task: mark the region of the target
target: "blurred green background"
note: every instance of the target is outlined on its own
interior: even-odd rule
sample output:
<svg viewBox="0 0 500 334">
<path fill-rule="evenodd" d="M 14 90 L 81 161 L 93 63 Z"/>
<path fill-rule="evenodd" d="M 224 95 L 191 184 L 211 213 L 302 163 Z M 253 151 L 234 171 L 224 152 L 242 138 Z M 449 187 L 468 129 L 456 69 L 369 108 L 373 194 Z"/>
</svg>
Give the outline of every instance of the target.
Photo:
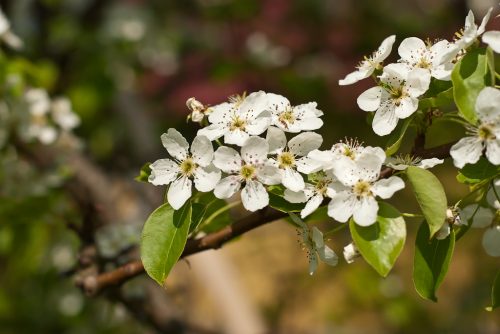
<svg viewBox="0 0 500 334">
<path fill-rule="evenodd" d="M 193 96 L 207 104 L 216 104 L 237 93 L 265 90 L 287 96 L 294 105 L 315 100 L 324 112 L 324 148 L 345 137 L 356 137 L 372 146 L 385 144 L 386 139 L 374 135 L 364 113 L 357 108 L 356 97 L 372 84 L 368 80 L 345 88 L 336 83 L 388 35 L 397 34 L 396 46 L 405 37 L 452 38 L 454 32 L 462 27 L 469 6 L 474 5 L 479 19 L 490 4 L 452 0 L 381 1 L 261 0 L 185 0 L 179 1 L 107 0 L 1 0 L 0 5 L 12 22 L 14 31 L 25 41 L 25 49 L 19 54 L 35 62 L 43 80 L 39 83 L 53 95 L 67 95 L 83 122 L 75 133 L 85 140 L 84 152 L 112 178 L 132 179 L 142 164 L 165 156 L 158 137 L 170 127 L 177 127 L 187 138 L 193 138 L 197 128 L 186 122 L 185 100 Z M 448 276 L 438 293 L 439 303 L 435 304 L 421 300 L 413 289 L 411 278 L 414 235 L 419 222 L 409 220 L 408 227 L 410 232 L 404 252 L 390 276 L 383 280 L 360 259 L 351 265 L 342 264 L 334 268 L 321 267 L 313 277 L 308 276 L 306 255 L 297 244 L 295 230 L 283 223 L 273 224 L 251 233 L 220 251 L 236 273 L 248 300 L 269 332 L 277 333 L 500 333 L 500 313 L 486 313 L 483 308 L 489 304 L 490 284 L 499 265 L 498 260 L 487 256 L 480 246 L 481 231 L 472 230 L 459 242 Z M 146 319 L 130 315 L 123 305 L 108 297 L 87 298 L 73 284 L 71 277 L 80 244 L 78 239 L 64 224 L 65 219 L 79 219 L 60 189 L 39 196 L 0 198 L 0 333 L 132 333 L 155 332 Z M 183 261 L 172 274 L 166 293 L 180 317 L 222 332 L 222 321 L 216 314 L 219 303 L 206 294 L 209 289 Z M 465 190 L 456 180 L 449 163 L 434 169 L 446 186 L 450 203 L 454 203 Z M 445 131 L 436 124 L 427 146 L 444 143 L 461 130 L 447 127 Z M 131 244 L 138 241 L 141 221 L 138 226 L 115 237 L 106 235 L 101 251 L 126 235 Z M 403 192 L 394 199 L 401 211 L 415 212 L 415 204 L 408 193 Z M 331 246 L 339 255 L 349 239 L 346 233 L 331 240 Z M 129 293 L 141 293 L 141 285 L 148 278 L 140 277 L 128 283 Z M 162 194 L 155 193 L 157 202 Z M 19 55 L 7 50 L 12 57 Z"/>
</svg>

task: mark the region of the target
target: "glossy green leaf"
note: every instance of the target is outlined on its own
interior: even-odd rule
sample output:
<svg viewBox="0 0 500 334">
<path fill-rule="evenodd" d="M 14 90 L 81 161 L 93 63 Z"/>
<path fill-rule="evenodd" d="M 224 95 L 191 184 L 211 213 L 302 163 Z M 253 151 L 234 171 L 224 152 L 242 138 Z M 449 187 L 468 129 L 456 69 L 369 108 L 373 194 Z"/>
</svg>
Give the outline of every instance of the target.
<svg viewBox="0 0 500 334">
<path fill-rule="evenodd" d="M 453 92 L 452 83 L 449 81 L 445 81 L 432 78 L 431 83 L 428 90 L 425 94 L 423 98 L 419 102 L 419 110 L 425 110 L 429 108 L 434 108 L 451 105 L 453 101 Z"/>
<path fill-rule="evenodd" d="M 492 286 L 491 297 L 491 306 L 487 307 L 486 310 L 491 311 L 500 306 L 500 271 L 499 269 L 495 278 Z"/>
<path fill-rule="evenodd" d="M 286 213 L 293 212 L 300 212 L 303 208 L 305 204 L 303 203 L 291 203 L 287 201 L 284 197 L 284 192 L 285 188 L 281 186 L 268 186 L 269 202 L 269 206 L 275 209 Z"/>
<path fill-rule="evenodd" d="M 159 207 L 148 217 L 143 228 L 141 240 L 141 258 L 145 269 L 149 276 L 161 285 L 163 285 L 166 278 L 173 267 L 180 257 L 183 251 L 187 240 L 192 214 L 191 202 L 189 200 L 183 207 L 176 211 L 172 209 L 170 205 L 166 203 Z"/>
<path fill-rule="evenodd" d="M 413 118 L 409 117 L 404 120 L 404 121 L 400 123 L 394 132 L 392 132 L 386 145 L 386 147 L 385 152 L 387 156 L 391 156 L 396 153 L 399 149 L 404 138 L 404 136 Z"/>
<path fill-rule="evenodd" d="M 135 180 L 141 182 L 148 182 L 149 175 L 151 174 L 151 170 L 150 165 L 152 164 L 148 162 L 143 165 L 140 170 L 139 175 L 135 177 Z"/>
<path fill-rule="evenodd" d="M 457 180 L 462 183 L 467 184 L 475 184 L 479 183 L 484 180 L 489 179 L 499 174 L 500 174 L 500 166 L 496 166 L 490 163 L 486 158 L 482 157 L 477 163 L 473 164 L 467 164 L 462 168 L 457 176 Z"/>
<path fill-rule="evenodd" d="M 381 202 L 376 223 L 365 227 L 357 225 L 351 218 L 349 225 L 352 238 L 364 259 L 383 277 L 387 276 L 401 252 L 405 243 L 406 233 L 406 227 L 404 219 L 398 211 L 393 207 L 386 203 Z"/>
<path fill-rule="evenodd" d="M 415 288 L 419 295 L 427 300 L 437 301 L 436 292 L 443 280 L 448 270 L 455 244 L 455 235 L 453 229 L 445 240 L 440 240 L 434 238 L 430 240 L 429 225 L 422 223 L 417 233 L 415 251 L 413 271 L 413 280 Z"/>
<path fill-rule="evenodd" d="M 199 226 L 205 217 L 206 211 L 207 213 L 207 208 L 208 206 L 201 203 L 192 203 L 192 217 L 190 225 L 189 233 L 191 233 L 195 231 Z"/>
<path fill-rule="evenodd" d="M 489 67 L 485 49 L 477 49 L 467 53 L 455 66 L 451 76 L 453 84 L 453 93 L 455 101 L 461 115 L 472 124 L 476 124 L 477 118 L 475 112 L 475 105 L 478 94 L 483 88 L 491 83 L 491 74 L 489 74 Z"/>
<path fill-rule="evenodd" d="M 442 185 L 436 176 L 429 171 L 418 167 L 411 166 L 406 169 L 407 176 L 423 214 L 430 228 L 430 238 L 441 228 L 444 223 L 446 218 L 447 202 L 446 195 Z"/>
</svg>

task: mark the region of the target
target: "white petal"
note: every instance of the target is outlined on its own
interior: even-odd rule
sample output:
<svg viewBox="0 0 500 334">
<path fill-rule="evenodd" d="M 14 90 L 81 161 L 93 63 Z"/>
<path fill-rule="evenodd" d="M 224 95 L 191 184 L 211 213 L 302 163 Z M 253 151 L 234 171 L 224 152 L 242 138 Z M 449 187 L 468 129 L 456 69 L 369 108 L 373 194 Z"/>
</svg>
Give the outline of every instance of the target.
<svg viewBox="0 0 500 334">
<path fill-rule="evenodd" d="M 271 117 L 264 112 L 258 117 L 256 119 L 250 120 L 246 126 L 246 131 L 251 135 L 259 135 L 266 131 L 269 127 L 271 123 Z"/>
<path fill-rule="evenodd" d="M 387 179 L 382 179 L 378 181 L 373 185 L 371 189 L 374 194 L 384 199 L 387 199 L 393 196 L 394 193 L 404 188 L 405 185 L 402 179 L 396 176 L 392 176 Z"/>
<path fill-rule="evenodd" d="M 345 78 L 338 81 L 339 85 L 343 86 L 344 85 L 349 85 L 353 84 L 370 76 L 371 76 L 375 68 L 372 66 L 365 66 L 367 67 L 362 67 L 357 70 L 346 75 Z"/>
<path fill-rule="evenodd" d="M 305 174 L 309 174 L 314 173 L 319 171 L 324 167 L 322 163 L 316 160 L 312 159 L 308 157 L 303 157 L 295 161 L 296 167 L 298 171 Z"/>
<path fill-rule="evenodd" d="M 376 51 L 372 60 L 375 62 L 379 63 L 386 59 L 390 54 L 392 50 L 392 47 L 395 41 L 396 37 L 395 35 L 392 35 L 384 39 L 377 51 Z"/>
<path fill-rule="evenodd" d="M 41 143 L 47 145 L 51 144 L 55 141 L 57 137 L 57 133 L 56 129 L 51 126 L 43 126 L 38 129 L 39 131 L 37 135 L 37 136 Z"/>
<path fill-rule="evenodd" d="M 441 164 L 445 161 L 443 159 L 433 158 L 429 159 L 424 159 L 419 162 L 416 166 L 420 168 L 427 169 L 431 168 L 439 164 Z"/>
<path fill-rule="evenodd" d="M 278 168 L 274 166 L 266 164 L 258 169 L 257 172 L 257 177 L 259 181 L 267 185 L 273 185 L 280 184 L 282 179 L 281 176 L 280 172 Z"/>
<path fill-rule="evenodd" d="M 476 112 L 478 117 L 482 123 L 490 123 L 497 122 L 500 118 L 500 90 L 492 87 L 487 87 L 482 89 L 477 98 L 475 106 Z"/>
<path fill-rule="evenodd" d="M 375 154 L 371 151 L 367 151 L 361 153 L 356 160 L 357 174 L 360 179 L 367 181 L 373 182 L 377 180 L 379 176 L 382 165 L 384 161 L 379 154 Z"/>
<path fill-rule="evenodd" d="M 232 196 L 240 189 L 241 185 L 240 180 L 239 182 L 238 176 L 232 175 L 230 175 L 220 180 L 216 186 L 214 190 L 214 194 L 217 198 L 222 199 L 230 198 Z"/>
<path fill-rule="evenodd" d="M 371 225 L 376 222 L 377 214 L 379 206 L 377 202 L 374 197 L 368 196 L 363 198 L 357 202 L 356 207 L 353 213 L 354 220 L 358 225 L 363 226 L 367 226 Z"/>
<path fill-rule="evenodd" d="M 456 144 L 452 146 L 450 150 L 450 154 L 453 159 L 454 165 L 458 168 L 463 168 L 465 164 L 473 164 L 477 162 L 480 158 L 483 150 L 483 145 L 480 139 L 476 137 L 466 137 L 459 140 Z"/>
<path fill-rule="evenodd" d="M 373 120 L 372 127 L 375 133 L 380 136 L 384 136 L 390 134 L 395 128 L 398 122 L 398 119 L 395 113 L 394 106 L 389 103 L 384 103 L 376 112 Z"/>
<path fill-rule="evenodd" d="M 435 237 L 435 238 L 439 240 L 443 240 L 447 238 L 449 235 L 451 231 L 451 229 L 450 224 L 446 223 L 444 224 L 443 224 L 441 228 L 436 232 Z"/>
<path fill-rule="evenodd" d="M 218 148 L 214 155 L 214 159 L 213 163 L 216 167 L 220 169 L 226 173 L 234 173 L 240 169 L 242 165 L 242 160 L 238 152 L 231 148 L 224 146 Z"/>
<path fill-rule="evenodd" d="M 265 207 L 269 204 L 269 196 L 264 186 L 260 182 L 254 181 L 248 181 L 243 189 L 241 193 L 241 197 L 243 206 L 249 211 L 256 211 L 261 209 Z"/>
<path fill-rule="evenodd" d="M 284 194 L 284 199 L 291 203 L 303 203 L 307 202 L 308 199 L 304 191 L 301 191 L 295 192 L 288 189 L 285 189 Z"/>
<path fill-rule="evenodd" d="M 205 136 L 210 140 L 212 141 L 220 138 L 221 137 L 228 131 L 226 127 L 218 124 L 213 124 L 211 125 L 198 130 L 197 135 L 200 136 Z"/>
<path fill-rule="evenodd" d="M 306 131 L 317 130 L 323 126 L 323 122 L 320 118 L 316 117 L 309 117 L 307 118 L 299 119 L 294 122 L 293 126 L 297 126 L 297 130 L 292 130 L 292 126 L 288 127 L 288 132 L 297 133 L 295 132 Z"/>
<path fill-rule="evenodd" d="M 167 132 L 161 135 L 162 144 L 167 150 L 170 155 L 174 158 L 178 160 L 183 160 L 187 157 L 188 153 L 189 145 L 186 139 L 182 136 L 183 135 L 174 128 L 170 128 Z"/>
<path fill-rule="evenodd" d="M 392 87 L 397 88 L 402 86 L 407 79 L 409 73 L 412 68 L 402 63 L 391 63 L 384 67 L 382 75 L 380 76 L 380 80 L 384 83 Z"/>
<path fill-rule="evenodd" d="M 148 181 L 154 185 L 166 185 L 170 183 L 175 180 L 179 172 L 179 167 L 177 163 L 169 159 L 159 159 L 150 165 L 151 171 Z"/>
<path fill-rule="evenodd" d="M 471 227 L 476 228 L 483 228 L 487 227 L 491 225 L 495 216 L 494 212 L 489 208 L 482 207 L 480 206 L 476 211 L 476 206 L 471 205 L 470 207 L 473 209 L 471 213 L 468 214 L 470 215 L 469 219 L 472 218 L 472 223 Z"/>
<path fill-rule="evenodd" d="M 377 86 L 369 89 L 362 93 L 357 99 L 357 103 L 360 108 L 365 111 L 373 111 L 377 110 L 380 106 L 381 102 L 383 98 L 385 99 L 389 94 L 381 87 Z"/>
<path fill-rule="evenodd" d="M 257 118 L 260 114 L 266 110 L 268 105 L 268 97 L 266 93 L 262 91 L 257 91 L 259 92 L 254 92 L 248 95 L 241 104 L 238 111 L 239 114 L 244 116 L 248 120 Z"/>
<path fill-rule="evenodd" d="M 487 44 L 492 48 L 494 52 L 499 53 L 500 53 L 500 31 L 488 31 L 484 33 L 482 37 L 482 41 Z"/>
<path fill-rule="evenodd" d="M 277 153 L 277 151 L 280 151 L 284 149 L 286 145 L 287 141 L 285 133 L 282 130 L 275 127 L 269 127 L 267 132 L 266 139 L 269 145 L 269 152 L 272 153 Z"/>
<path fill-rule="evenodd" d="M 196 136 L 191 146 L 191 151 L 194 162 L 201 166 L 205 167 L 211 164 L 213 157 L 214 153 L 212 144 L 210 140 L 205 136 Z"/>
<path fill-rule="evenodd" d="M 305 185 L 303 178 L 300 173 L 299 173 L 291 168 L 287 168 L 283 170 L 281 170 L 282 180 L 282 184 L 287 188 L 293 191 L 299 191 L 303 189 L 304 189 Z"/>
<path fill-rule="evenodd" d="M 235 111 L 233 103 L 224 102 L 224 103 L 213 106 L 210 107 L 210 112 L 208 118 L 209 122 L 214 124 L 219 123 L 228 123 L 230 120 Z"/>
<path fill-rule="evenodd" d="M 499 138 L 492 140 L 488 140 L 486 143 L 486 156 L 491 163 L 495 165 L 500 165 L 500 138 Z"/>
<path fill-rule="evenodd" d="M 429 70 L 424 69 L 420 68 L 415 68 L 410 72 L 408 73 L 408 77 L 406 82 L 406 86 L 410 95 L 413 97 L 418 97 L 425 93 L 429 88 L 431 76 Z"/>
<path fill-rule="evenodd" d="M 206 167 L 198 167 L 194 174 L 194 181 L 196 189 L 202 192 L 212 191 L 215 187 L 221 178 L 221 171 L 213 165 L 210 165 Z"/>
<path fill-rule="evenodd" d="M 226 132 L 224 136 L 224 140 L 225 144 L 233 144 L 239 146 L 243 146 L 246 141 L 249 137 L 248 133 L 239 129 L 234 129 L 236 130 Z"/>
<path fill-rule="evenodd" d="M 310 103 L 301 104 L 293 107 L 293 113 L 298 116 L 297 117 L 301 119 L 310 118 L 314 118 L 318 117 L 323 116 L 323 112 L 321 110 L 317 109 L 317 103 L 315 102 L 308 102 Z"/>
<path fill-rule="evenodd" d="M 180 209 L 191 196 L 192 192 L 192 181 L 188 177 L 184 176 L 172 182 L 169 188 L 167 195 L 167 200 L 174 210 Z"/>
<path fill-rule="evenodd" d="M 414 113 L 418 108 L 418 99 L 410 96 L 407 97 L 403 98 L 402 98 L 399 105 L 395 106 L 394 111 L 395 115 L 400 119 L 403 119 L 408 117 Z"/>
<path fill-rule="evenodd" d="M 320 194 L 316 194 L 308 200 L 304 208 L 301 212 L 301 218 L 303 218 L 303 219 L 312 213 L 320 206 L 323 201 L 323 196 Z"/>
<path fill-rule="evenodd" d="M 312 132 L 303 132 L 290 140 L 288 144 L 291 153 L 298 156 L 304 156 L 313 150 L 318 149 L 321 145 L 323 141 L 322 136 L 316 133 Z"/>
<path fill-rule="evenodd" d="M 351 192 L 347 191 L 343 191 L 338 193 L 333 196 L 331 201 L 328 206 L 328 215 L 336 220 L 340 222 L 347 222 L 350 217 L 352 216 L 354 209 L 356 201 L 356 196 Z"/>
<path fill-rule="evenodd" d="M 487 254 L 494 257 L 499 257 L 500 255 L 500 225 L 496 225 L 486 230 L 483 237 L 482 244 Z"/>
<path fill-rule="evenodd" d="M 241 150 L 241 156 L 244 161 L 248 164 L 258 165 L 263 163 L 267 160 L 267 156 L 269 149 L 269 144 L 265 139 L 260 137 L 252 136 L 246 141 Z"/>
<path fill-rule="evenodd" d="M 353 263 L 355 258 L 359 256 L 360 254 L 357 248 L 354 244 L 355 243 L 351 243 L 344 247 L 343 252 L 344 257 L 347 263 Z"/>
<path fill-rule="evenodd" d="M 360 180 L 359 170 L 356 162 L 347 157 L 342 157 L 337 160 L 333 166 L 333 172 L 336 178 L 343 184 L 348 187 L 353 186 Z"/>
<path fill-rule="evenodd" d="M 423 53 L 427 48 L 425 42 L 420 39 L 416 37 L 410 37 L 403 40 L 398 48 L 398 53 L 403 60 L 408 62 L 412 64 L 416 63 L 420 60 L 422 51 Z"/>
<path fill-rule="evenodd" d="M 290 107 L 290 103 L 288 99 L 280 95 L 271 93 L 267 93 L 267 97 L 268 103 L 267 110 L 271 111 L 271 112 L 276 114 L 280 113 L 284 111 L 288 108 Z"/>
<path fill-rule="evenodd" d="M 491 13 L 493 9 L 491 6 L 483 18 L 481 24 L 478 28 L 477 31 L 477 35 L 480 35 L 484 33 L 486 26 L 490 18 Z"/>
</svg>

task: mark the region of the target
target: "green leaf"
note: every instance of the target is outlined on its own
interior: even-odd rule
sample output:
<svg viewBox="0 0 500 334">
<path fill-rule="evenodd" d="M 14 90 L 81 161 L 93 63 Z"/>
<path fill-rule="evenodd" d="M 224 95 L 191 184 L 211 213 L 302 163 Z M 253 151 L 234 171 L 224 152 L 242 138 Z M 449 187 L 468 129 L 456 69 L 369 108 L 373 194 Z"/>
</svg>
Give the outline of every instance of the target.
<svg viewBox="0 0 500 334">
<path fill-rule="evenodd" d="M 436 176 L 427 170 L 413 166 L 409 166 L 406 171 L 407 176 L 423 214 L 430 228 L 430 238 L 441 228 L 444 223 L 446 218 L 447 202 L 446 195 L 442 185 Z"/>
<path fill-rule="evenodd" d="M 491 74 L 488 74 L 489 68 L 487 57 L 485 49 L 477 49 L 467 53 L 455 66 L 452 72 L 451 78 L 453 83 L 453 93 L 455 101 L 461 115 L 472 124 L 476 124 L 477 118 L 475 112 L 475 105 L 478 94 L 483 88 L 491 83 Z"/>
<path fill-rule="evenodd" d="M 190 224 L 189 233 L 191 233 L 195 231 L 203 220 L 207 211 L 208 206 L 201 203 L 192 203 L 192 219 Z"/>
<path fill-rule="evenodd" d="M 423 298 L 437 302 L 436 291 L 441 284 L 448 270 L 455 244 L 455 235 L 452 229 L 450 234 L 446 239 L 442 240 L 434 239 L 430 240 L 429 225 L 422 223 L 417 233 L 413 271 L 413 280 L 415 288 L 419 295 Z"/>
<path fill-rule="evenodd" d="M 499 269 L 495 278 L 492 286 L 491 297 L 491 306 L 487 307 L 486 310 L 491 312 L 492 311 L 499 306 L 500 306 L 500 271 Z"/>
<path fill-rule="evenodd" d="M 282 186 L 268 186 L 269 202 L 269 206 L 275 209 L 286 213 L 293 212 L 299 212 L 304 208 L 304 203 L 291 203 L 287 201 L 284 197 L 284 192 L 285 188 Z"/>
<path fill-rule="evenodd" d="M 431 83 L 428 90 L 423 97 L 419 102 L 418 108 L 421 110 L 425 110 L 429 108 L 435 108 L 445 106 L 452 104 L 453 100 L 453 92 L 452 83 L 449 81 L 445 81 L 432 78 Z"/>
<path fill-rule="evenodd" d="M 352 218 L 349 223 L 352 238 L 364 259 L 383 277 L 387 276 L 401 252 L 405 243 L 406 233 L 406 227 L 405 222 L 398 210 L 386 203 L 380 202 L 377 220 L 375 224 L 365 227 L 357 225 Z"/>
<path fill-rule="evenodd" d="M 206 193 L 202 193 L 196 198 L 197 203 L 204 205 L 206 208 L 203 219 L 199 224 L 198 229 L 206 233 L 211 233 L 219 230 L 232 223 L 232 218 L 229 210 L 233 207 L 240 204 L 237 202 L 233 202 L 229 203 L 224 200 L 216 198 L 212 192 L 208 192 Z"/>
<path fill-rule="evenodd" d="M 385 152 L 387 156 L 390 156 L 394 154 L 398 151 L 400 147 L 405 134 L 413 118 L 414 117 L 408 117 L 402 122 L 390 136 L 388 142 L 386 146 Z"/>
<path fill-rule="evenodd" d="M 462 168 L 457 176 L 457 180 L 462 183 L 467 184 L 476 184 L 500 174 L 500 166 L 496 166 L 490 163 L 486 158 L 482 157 L 477 163 L 473 164 L 467 164 Z"/>
<path fill-rule="evenodd" d="M 166 278 L 174 265 L 180 257 L 184 249 L 187 239 L 191 220 L 192 212 L 191 202 L 189 200 L 183 207 L 176 211 L 167 203 L 164 204 L 158 208 L 150 215 L 145 223 L 142 233 L 141 242 L 141 258 L 145 269 L 149 276 L 155 280 L 158 284 L 163 285 Z"/>
<path fill-rule="evenodd" d="M 134 178 L 136 181 L 143 182 L 148 182 L 149 175 L 151 174 L 151 169 L 150 167 L 151 163 L 147 162 L 149 163 L 146 163 L 141 167 L 139 175 Z"/>
</svg>

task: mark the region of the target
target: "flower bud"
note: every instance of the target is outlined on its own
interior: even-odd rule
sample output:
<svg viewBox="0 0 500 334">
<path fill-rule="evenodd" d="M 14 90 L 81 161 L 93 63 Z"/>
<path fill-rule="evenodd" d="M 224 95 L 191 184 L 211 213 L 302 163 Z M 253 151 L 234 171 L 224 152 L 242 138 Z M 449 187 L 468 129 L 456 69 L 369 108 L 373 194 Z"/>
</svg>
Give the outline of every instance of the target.
<svg viewBox="0 0 500 334">
<path fill-rule="evenodd" d="M 345 259 L 348 264 L 353 263 L 355 258 L 359 257 L 360 254 L 357 248 L 354 243 L 351 243 L 344 247 L 343 254 Z"/>
</svg>

